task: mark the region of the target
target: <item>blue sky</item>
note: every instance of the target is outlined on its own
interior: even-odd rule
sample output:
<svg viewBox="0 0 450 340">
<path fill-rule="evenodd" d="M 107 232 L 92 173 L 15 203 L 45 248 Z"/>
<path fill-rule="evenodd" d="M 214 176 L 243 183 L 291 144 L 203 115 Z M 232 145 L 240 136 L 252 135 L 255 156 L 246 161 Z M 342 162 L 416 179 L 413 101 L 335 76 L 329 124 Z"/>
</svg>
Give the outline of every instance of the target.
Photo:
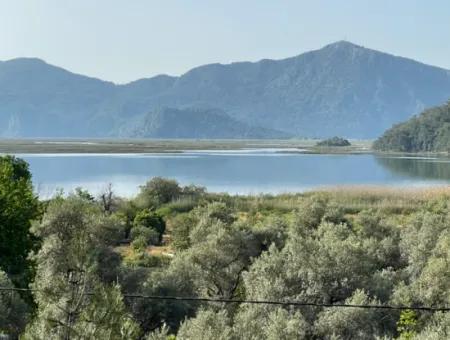
<svg viewBox="0 0 450 340">
<path fill-rule="evenodd" d="M 430 64 L 450 69 L 450 0 L 317 0 L 311 1 L 289 0 L 60 0 L 0 0 L 0 61 L 19 57 L 37 57 L 75 72 L 121 83 L 162 73 L 179 75 L 196 66 L 212 62 L 254 61 L 265 58 L 278 59 L 295 55 L 340 40 L 347 40 L 364 46 L 415 59 Z"/>
</svg>

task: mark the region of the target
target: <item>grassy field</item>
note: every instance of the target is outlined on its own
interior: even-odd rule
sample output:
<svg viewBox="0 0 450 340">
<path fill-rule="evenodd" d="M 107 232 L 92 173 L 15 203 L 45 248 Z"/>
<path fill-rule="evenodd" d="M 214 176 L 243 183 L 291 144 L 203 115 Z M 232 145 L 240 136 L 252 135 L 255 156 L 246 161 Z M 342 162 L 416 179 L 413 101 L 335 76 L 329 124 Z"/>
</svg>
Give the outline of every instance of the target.
<svg viewBox="0 0 450 340">
<path fill-rule="evenodd" d="M 352 146 L 348 147 L 316 147 L 317 140 L 307 139 L 275 140 L 163 140 L 138 139 L 0 139 L 0 153 L 105 153 L 149 153 L 172 152 L 179 152 L 187 150 L 222 150 L 245 149 L 263 149 L 267 148 L 280 149 L 291 149 L 286 152 L 321 153 L 370 153 L 371 141 L 352 141 Z"/>
</svg>

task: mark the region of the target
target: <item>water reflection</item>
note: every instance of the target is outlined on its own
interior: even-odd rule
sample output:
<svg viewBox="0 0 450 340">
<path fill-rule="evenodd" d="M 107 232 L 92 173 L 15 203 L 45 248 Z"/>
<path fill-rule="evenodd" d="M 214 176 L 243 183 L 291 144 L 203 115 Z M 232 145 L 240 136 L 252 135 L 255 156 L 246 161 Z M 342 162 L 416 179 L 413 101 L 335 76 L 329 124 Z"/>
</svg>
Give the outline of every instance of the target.
<svg viewBox="0 0 450 340">
<path fill-rule="evenodd" d="M 435 180 L 448 181 L 450 180 L 450 159 L 446 158 L 409 157 L 376 157 L 377 162 L 391 172 L 404 177 L 416 178 L 424 180 L 435 179 Z"/>
<path fill-rule="evenodd" d="M 450 183 L 450 165 L 449 160 L 374 157 L 370 155 L 322 155 L 269 152 L 260 153 L 256 152 L 249 153 L 229 152 L 225 153 L 211 152 L 190 152 L 173 154 L 109 155 L 75 155 L 71 154 L 59 155 L 19 155 L 29 162 L 36 188 L 42 197 L 51 196 L 58 187 L 67 192 L 78 186 L 82 186 L 95 194 L 101 191 L 108 183 L 112 183 L 117 195 L 132 196 L 138 191 L 138 187 L 154 176 L 161 176 L 175 179 L 182 184 L 193 184 L 205 186 L 210 191 L 244 194 L 294 192 L 339 185 L 356 185 L 425 186 L 446 183 Z"/>
</svg>

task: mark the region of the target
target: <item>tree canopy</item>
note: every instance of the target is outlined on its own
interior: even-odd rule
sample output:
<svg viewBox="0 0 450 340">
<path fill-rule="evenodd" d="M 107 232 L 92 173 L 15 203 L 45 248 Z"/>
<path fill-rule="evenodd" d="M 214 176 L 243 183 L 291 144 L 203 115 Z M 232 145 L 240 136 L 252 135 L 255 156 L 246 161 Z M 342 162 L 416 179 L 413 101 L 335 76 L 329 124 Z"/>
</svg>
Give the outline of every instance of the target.
<svg viewBox="0 0 450 340">
<path fill-rule="evenodd" d="M 31 177 L 27 163 L 20 159 L 10 156 L 4 156 L 0 158 L 0 268 L 10 275 L 15 283 L 23 285 L 29 277 L 29 272 L 30 268 L 27 259 L 28 253 L 36 247 L 36 240 L 30 232 L 31 222 L 39 217 L 40 208 L 40 204 L 37 197 L 33 192 Z"/>
<path fill-rule="evenodd" d="M 351 144 L 348 140 L 341 137 L 340 137 L 334 136 L 336 137 L 329 138 L 321 141 L 316 144 L 317 146 L 321 146 L 336 147 L 350 146 Z"/>
<path fill-rule="evenodd" d="M 374 142 L 373 146 L 374 150 L 385 151 L 410 152 L 450 152 L 450 100 L 446 104 L 423 111 L 420 115 L 416 116 L 405 122 L 395 125 Z"/>
</svg>

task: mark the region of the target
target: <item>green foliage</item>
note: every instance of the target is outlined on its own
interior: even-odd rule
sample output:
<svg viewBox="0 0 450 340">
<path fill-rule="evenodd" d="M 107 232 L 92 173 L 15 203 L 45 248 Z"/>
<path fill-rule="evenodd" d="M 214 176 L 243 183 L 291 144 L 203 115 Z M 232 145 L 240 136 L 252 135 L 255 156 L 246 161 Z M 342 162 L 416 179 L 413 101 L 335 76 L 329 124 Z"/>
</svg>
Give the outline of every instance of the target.
<svg viewBox="0 0 450 340">
<path fill-rule="evenodd" d="M 135 247 L 135 245 L 140 244 L 144 247 L 142 250 L 146 248 L 149 245 L 155 245 L 159 243 L 160 241 L 160 235 L 155 229 L 149 228 L 139 225 L 134 227 L 131 231 L 131 235 L 132 243 L 133 247 L 137 249 L 142 249 L 139 247 Z"/>
<path fill-rule="evenodd" d="M 417 326 L 417 315 L 414 311 L 410 310 L 404 310 L 400 315 L 400 317 L 397 323 L 397 330 L 400 334 L 399 338 L 403 340 L 408 340 L 413 339 L 416 333 Z"/>
<path fill-rule="evenodd" d="M 146 228 L 152 230 L 158 234 L 158 240 L 160 243 L 162 239 L 162 235 L 164 232 L 166 227 L 163 219 L 156 213 L 148 209 L 143 209 L 137 213 L 135 217 L 133 222 L 133 226 L 134 226 L 132 230 L 138 228 L 142 231 L 142 228 Z M 149 242 L 151 239 L 149 236 Z M 135 233 L 136 235 L 136 230 Z"/>
<path fill-rule="evenodd" d="M 374 142 L 373 147 L 375 150 L 386 151 L 412 152 L 435 152 L 439 151 L 450 152 L 450 102 L 438 107 L 432 108 L 427 110 L 405 122 L 395 125 Z"/>
<path fill-rule="evenodd" d="M 134 200 L 119 199 L 117 203 L 118 207 L 114 215 L 123 222 L 124 228 L 122 238 L 125 239 L 129 239 L 131 230 L 134 224 L 133 223 L 137 213 L 139 210 Z"/>
<path fill-rule="evenodd" d="M 40 205 L 36 196 L 33 192 L 31 180 L 31 175 L 28 169 L 28 165 L 22 160 L 9 156 L 0 157 L 0 263 L 0 267 L 7 272 L 16 284 L 25 285 L 30 279 L 30 265 L 27 260 L 27 256 L 30 251 L 36 248 L 36 240 L 30 233 L 31 221 L 39 218 L 40 212 Z"/>
<path fill-rule="evenodd" d="M 93 290 L 94 295 L 86 308 L 84 308 L 80 316 L 72 330 L 74 334 L 77 334 L 80 339 L 92 338 L 93 339 L 121 339 L 125 340 L 132 339 L 139 339 L 140 331 L 138 326 L 126 309 L 119 286 L 108 287 L 101 285 L 96 285 Z"/>
<path fill-rule="evenodd" d="M 29 319 L 30 308 L 16 291 L 0 291 L 0 335 L 8 335 L 12 337 L 17 337 L 24 329 Z M 14 287 L 11 281 L 5 272 L 0 270 L 0 287 L 8 288 L 12 288 Z"/>
<path fill-rule="evenodd" d="M 177 336 L 178 339 L 189 339 L 208 340 L 212 339 L 221 340 L 227 340 L 232 339 L 233 332 L 230 326 L 230 319 L 225 311 L 217 312 L 217 313 L 207 310 L 205 311 L 199 311 L 196 317 L 185 321 L 181 326 Z"/>
<path fill-rule="evenodd" d="M 246 197 L 204 193 L 191 187 L 180 188 L 180 197 L 160 205 L 160 210 L 187 198 L 194 207 L 187 209 L 173 209 L 163 218 L 151 208 L 138 205 L 141 199 L 119 200 L 116 208 L 107 215 L 101 203 L 80 191 L 66 198 L 59 196 L 49 201 L 44 216 L 32 226 L 33 237 L 40 239 L 41 247 L 29 253 L 36 266 L 36 274 L 32 285 L 36 308 L 33 314 L 17 293 L 7 297 L 0 292 L 0 332 L 18 335 L 28 323 L 23 339 L 60 339 L 70 332 L 71 338 L 126 339 L 211 339 L 378 339 L 399 337 L 405 339 L 448 339 L 450 324 L 448 313 L 400 313 L 394 310 L 315 307 L 293 308 L 286 306 L 211 303 L 171 300 L 124 299 L 122 293 L 163 296 L 214 297 L 234 299 L 292 301 L 333 304 L 447 306 L 450 302 L 450 195 L 412 195 L 408 193 L 336 191 L 291 195 Z M 0 286 L 12 286 L 8 276 L 0 271 Z M 127 229 L 132 242 L 123 239 Z M 164 231 L 164 246 L 158 243 Z"/>
<path fill-rule="evenodd" d="M 184 213 L 185 214 L 180 214 L 175 217 L 171 222 L 173 226 L 172 229 L 172 246 L 177 250 L 184 250 L 188 249 L 191 245 L 190 238 L 190 232 L 198 222 L 198 218 L 194 214 L 190 214 Z"/>
<path fill-rule="evenodd" d="M 170 180 L 159 177 L 155 177 L 142 186 L 139 194 L 137 200 L 142 207 L 146 208 L 157 207 L 163 204 L 168 203 L 180 197 L 182 189 L 175 180 Z"/>
<path fill-rule="evenodd" d="M 307 339 L 310 332 L 310 327 L 302 314 L 298 311 L 289 311 L 280 307 L 256 305 L 247 305 L 241 307 L 236 314 L 233 327 L 233 332 L 236 339 L 250 339 L 254 340 L 261 339 L 269 339 L 273 340 L 282 339 Z"/>
<path fill-rule="evenodd" d="M 146 336 L 145 340 L 176 340 L 176 336 L 174 335 L 169 335 L 169 329 L 166 324 L 163 324 L 163 326 L 155 331 L 154 331 L 150 333 Z"/>
<path fill-rule="evenodd" d="M 34 227 L 33 232 L 42 239 L 42 248 L 32 257 L 37 265 L 35 281 L 32 286 L 35 290 L 34 297 L 37 304 L 36 316 L 26 330 L 26 339 L 60 338 L 69 332 L 76 339 L 85 338 L 84 334 L 101 339 L 115 338 L 120 339 L 128 339 L 128 335 L 135 334 L 138 329 L 133 320 L 126 316 L 118 287 L 110 287 L 111 283 L 103 281 L 107 277 L 99 265 L 105 262 L 104 258 L 113 255 L 112 247 L 118 241 L 113 237 L 106 238 L 116 219 L 104 215 L 99 206 L 79 196 L 71 196 L 66 199 L 58 198 L 52 201 L 43 217 L 42 222 Z M 108 267 L 109 274 L 118 273 L 118 268 Z M 95 293 L 91 296 L 83 293 L 91 290 Z"/>
<path fill-rule="evenodd" d="M 450 335 L 450 315 L 447 311 L 447 313 L 435 313 L 430 319 L 427 324 L 420 332 L 416 332 L 413 337 L 414 340 L 419 340 L 423 339 L 432 340 L 448 339 Z"/>
<path fill-rule="evenodd" d="M 377 339 L 383 335 L 384 328 L 392 327 L 393 317 L 388 313 L 373 309 L 365 309 L 348 308 L 344 309 L 326 309 L 319 314 L 314 326 L 318 335 L 323 339 Z M 344 302 L 348 304 L 363 305 L 379 304 L 379 301 L 371 300 L 365 292 L 361 290 L 355 290 L 351 297 L 347 298 Z"/>
<path fill-rule="evenodd" d="M 144 235 L 140 235 L 136 237 L 132 240 L 131 246 L 135 252 L 144 252 L 146 249 L 148 245 L 148 241 L 147 237 L 143 236 Z"/>
<path fill-rule="evenodd" d="M 78 188 L 75 188 L 75 195 L 82 199 L 86 200 L 87 201 L 93 202 L 94 201 L 94 197 L 86 190 L 80 187 L 76 187 Z"/>
<path fill-rule="evenodd" d="M 172 261 L 169 266 L 165 267 L 156 268 L 149 273 L 144 279 L 137 288 L 139 292 L 145 295 L 174 296 L 196 296 L 193 279 L 193 268 L 192 264 L 180 257 L 176 257 Z M 165 324 L 172 330 L 176 330 L 185 318 L 193 316 L 198 307 L 198 303 L 179 301 L 167 301 L 157 300 L 149 302 L 142 299 L 131 300 L 131 309 L 135 318 L 139 323 L 145 333 L 158 328 Z"/>
<path fill-rule="evenodd" d="M 335 147 L 339 147 L 350 146 L 351 144 L 348 140 L 340 137 L 334 136 L 336 137 L 334 137 L 327 139 L 321 141 L 316 144 L 318 146 Z"/>
</svg>

